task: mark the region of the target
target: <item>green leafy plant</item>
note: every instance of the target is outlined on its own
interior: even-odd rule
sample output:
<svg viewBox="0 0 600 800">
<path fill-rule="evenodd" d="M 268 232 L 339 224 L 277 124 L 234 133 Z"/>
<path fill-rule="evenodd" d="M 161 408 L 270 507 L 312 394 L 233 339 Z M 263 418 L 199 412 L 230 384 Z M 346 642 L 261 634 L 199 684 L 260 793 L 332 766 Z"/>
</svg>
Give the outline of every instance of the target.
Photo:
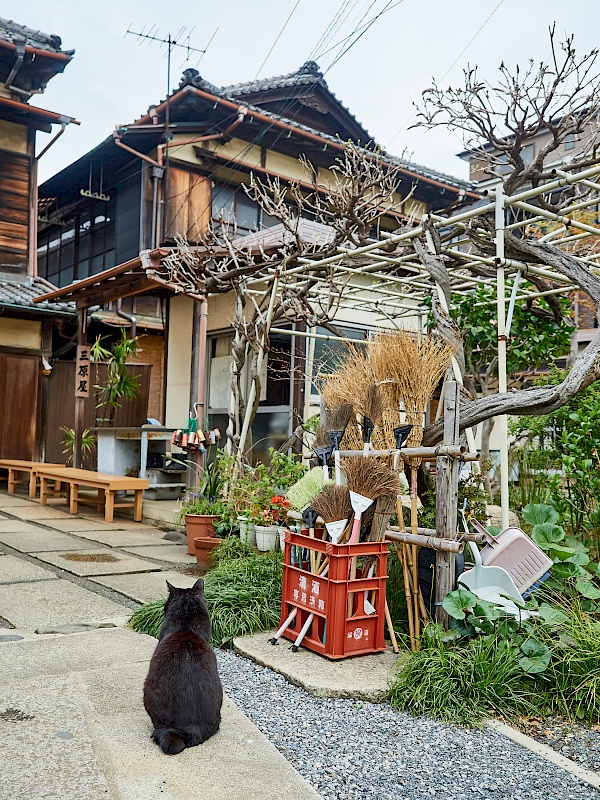
<svg viewBox="0 0 600 800">
<path fill-rule="evenodd" d="M 104 385 L 96 384 L 97 396 L 97 408 L 102 410 L 96 420 L 101 424 L 112 424 L 116 410 L 120 407 L 122 399 L 134 399 L 139 389 L 138 379 L 140 375 L 134 376 L 129 373 L 127 360 L 136 355 L 139 349 L 139 341 L 137 337 L 128 338 L 126 330 L 121 328 L 121 338 L 114 346 L 112 351 L 104 346 L 103 342 L 107 337 L 98 337 L 89 350 L 96 366 L 99 362 L 105 361 L 107 365 L 107 379 Z"/>
<path fill-rule="evenodd" d="M 547 499 L 559 514 L 561 522 L 567 533 L 576 537 L 590 548 L 595 559 L 600 559 L 600 388 L 596 382 L 574 396 L 566 405 L 552 413 L 537 417 L 521 417 L 512 425 L 512 431 L 523 438 L 528 443 L 532 456 L 538 461 L 537 474 L 538 482 L 547 484 Z M 550 375 L 540 379 L 539 384 L 560 382 L 567 373 L 555 369 Z"/>
<path fill-rule="evenodd" d="M 212 644 L 219 646 L 227 645 L 234 638 L 270 628 L 279 622 L 281 602 L 282 563 L 282 553 L 275 551 L 258 555 L 245 545 L 232 537 L 223 541 L 213 552 L 213 568 L 205 575 L 205 596 L 212 622 Z M 165 598 L 144 605 L 135 611 L 128 622 L 128 626 L 139 632 L 157 636 L 164 617 Z"/>
<path fill-rule="evenodd" d="M 62 452 L 68 456 L 67 463 L 72 463 L 73 458 L 75 435 L 74 429 L 65 427 L 60 427 L 64 434 L 61 442 L 64 447 Z M 89 431 L 89 429 L 84 429 L 82 433 L 81 442 L 81 452 L 83 459 L 91 454 L 96 444 L 96 436 Z"/>
<path fill-rule="evenodd" d="M 564 597 L 580 596 L 584 605 L 584 611 L 591 612 L 599 611 L 597 603 L 600 599 L 600 576 L 598 564 L 591 561 L 589 550 L 576 536 L 567 536 L 564 528 L 558 522 L 560 518 L 556 509 L 547 504 L 532 504 L 525 507 L 522 513 L 523 519 L 531 528 L 531 539 L 553 560 L 552 575 L 544 587 L 559 591 Z"/>
</svg>

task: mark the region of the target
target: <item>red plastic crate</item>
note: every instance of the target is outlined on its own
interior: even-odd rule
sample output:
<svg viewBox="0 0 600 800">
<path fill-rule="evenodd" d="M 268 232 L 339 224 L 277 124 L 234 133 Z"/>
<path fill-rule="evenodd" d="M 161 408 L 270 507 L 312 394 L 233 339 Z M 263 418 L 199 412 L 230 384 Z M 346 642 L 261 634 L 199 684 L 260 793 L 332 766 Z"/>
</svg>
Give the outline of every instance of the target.
<svg viewBox="0 0 600 800">
<path fill-rule="evenodd" d="M 309 615 L 314 613 L 314 619 L 301 645 L 330 659 L 337 659 L 385 651 L 384 627 L 388 546 L 387 542 L 372 542 L 338 545 L 287 530 L 285 541 L 281 618 L 280 626 L 294 609 L 298 609 L 295 618 L 283 634 L 288 640 L 295 641 Z M 309 558 L 298 564 L 292 564 L 292 547 L 311 550 L 319 554 L 322 560 L 328 557 L 329 571 L 325 577 L 309 571 Z M 376 560 L 375 574 L 372 578 L 363 577 L 358 569 L 356 579 L 349 580 L 351 560 L 355 558 L 371 557 Z M 368 599 L 375 608 L 375 613 L 368 615 L 364 608 L 364 591 L 368 591 Z M 348 595 L 353 594 L 352 613 L 348 616 Z"/>
</svg>

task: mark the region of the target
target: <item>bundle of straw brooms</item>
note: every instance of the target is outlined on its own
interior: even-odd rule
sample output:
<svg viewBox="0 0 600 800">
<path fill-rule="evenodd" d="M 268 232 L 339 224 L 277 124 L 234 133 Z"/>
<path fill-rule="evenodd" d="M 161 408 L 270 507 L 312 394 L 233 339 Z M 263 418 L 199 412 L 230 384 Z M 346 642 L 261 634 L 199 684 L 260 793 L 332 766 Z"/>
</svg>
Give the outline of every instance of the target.
<svg viewBox="0 0 600 800">
<path fill-rule="evenodd" d="M 437 385 L 450 364 L 454 351 L 445 341 L 431 335 L 423 336 L 415 331 L 396 330 L 378 333 L 365 347 L 351 346 L 339 360 L 331 374 L 321 376 L 320 385 L 321 394 L 327 408 L 351 407 L 351 412 L 342 443 L 342 449 L 362 450 L 366 456 L 370 450 L 393 449 L 397 447 L 399 426 L 405 425 L 409 435 L 404 446 L 417 448 L 422 442 L 424 414 Z M 396 551 L 402 564 L 408 612 L 409 635 L 414 648 L 420 634 L 421 620 L 427 621 L 427 613 L 419 590 L 417 551 L 416 545 L 397 545 Z M 410 472 L 411 531 L 416 534 L 418 525 L 417 471 L 421 460 L 413 457 L 409 462 Z M 396 510 L 400 529 L 404 528 L 401 497 L 398 491 Z M 397 457 L 393 466 L 401 474 L 404 470 L 403 460 Z M 385 531 L 380 531 L 374 535 L 384 536 Z"/>
</svg>

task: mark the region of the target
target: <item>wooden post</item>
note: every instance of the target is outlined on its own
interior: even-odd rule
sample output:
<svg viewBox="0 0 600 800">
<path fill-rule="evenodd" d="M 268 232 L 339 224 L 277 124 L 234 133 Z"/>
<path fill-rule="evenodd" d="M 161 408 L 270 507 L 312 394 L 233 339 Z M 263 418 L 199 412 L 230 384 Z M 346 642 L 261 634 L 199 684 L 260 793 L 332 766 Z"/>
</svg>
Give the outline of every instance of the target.
<svg viewBox="0 0 600 800">
<path fill-rule="evenodd" d="M 199 430 L 203 431 L 204 427 L 205 407 L 206 360 L 208 304 L 205 298 L 204 300 L 194 300 L 192 335 L 192 345 L 190 383 L 190 414 L 196 410 Z M 202 454 L 197 451 L 188 452 L 187 460 L 188 464 L 186 478 L 186 484 L 188 488 L 199 487 L 200 473 L 199 468 L 203 464 Z"/>
<path fill-rule="evenodd" d="M 91 377 L 89 374 L 89 347 L 87 354 L 87 359 L 83 359 L 83 362 L 87 361 L 88 368 L 88 372 L 87 376 L 79 375 L 80 367 L 79 361 L 82 354 L 82 349 L 87 346 L 86 334 L 87 330 L 87 309 L 79 309 L 78 316 L 78 338 L 77 355 L 75 369 L 75 409 L 74 432 L 73 468 L 80 469 L 82 466 L 82 436 L 84 428 L 84 411 L 85 399 L 89 394 L 89 386 Z"/>
<path fill-rule="evenodd" d="M 436 458 L 436 528 L 438 536 L 443 539 L 456 539 L 458 490 L 458 479 L 459 463 L 458 459 L 443 455 Z M 440 605 L 447 593 L 453 589 L 455 578 L 455 553 L 439 549 L 436 553 L 435 574 L 435 619 L 447 628 L 449 621 L 448 615 Z M 447 381 L 444 400 L 444 424 L 443 445 L 459 445 L 459 384 L 455 381 Z"/>
</svg>

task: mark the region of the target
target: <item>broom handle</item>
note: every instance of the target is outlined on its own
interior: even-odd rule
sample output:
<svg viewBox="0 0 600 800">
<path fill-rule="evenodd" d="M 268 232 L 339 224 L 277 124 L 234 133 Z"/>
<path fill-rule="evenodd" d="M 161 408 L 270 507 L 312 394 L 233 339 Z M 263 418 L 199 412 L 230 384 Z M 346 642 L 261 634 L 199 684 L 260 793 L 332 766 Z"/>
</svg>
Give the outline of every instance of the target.
<svg viewBox="0 0 600 800">
<path fill-rule="evenodd" d="M 415 639 L 420 638 L 420 618 L 418 598 L 419 589 L 418 570 L 418 561 L 417 546 L 413 544 L 411 547 L 412 561 L 412 571 L 414 595 L 413 598 L 414 603 L 415 625 Z M 418 535 L 418 522 L 417 505 L 418 501 L 417 494 L 417 468 L 414 466 L 411 467 L 411 532 Z"/>
<path fill-rule="evenodd" d="M 409 635 L 411 643 L 411 650 L 415 650 L 414 623 L 414 605 L 410 583 L 409 564 L 407 556 L 408 546 L 403 544 L 401 548 L 397 543 L 395 546 L 396 553 L 400 561 L 402 568 L 407 608 L 407 614 L 409 626 Z M 399 528 L 401 532 L 405 531 L 402 501 L 400 494 L 396 500 L 396 506 Z"/>
<path fill-rule="evenodd" d="M 314 613 L 311 613 L 308 617 L 292 647 L 297 649 L 301 644 L 307 633 L 311 625 L 314 618 Z"/>
<path fill-rule="evenodd" d="M 296 606 L 290 613 L 287 618 L 271 639 L 269 640 L 272 644 L 276 644 L 276 641 L 281 638 L 284 632 L 289 626 L 297 614 L 298 609 Z"/>
<path fill-rule="evenodd" d="M 401 546 L 396 543 L 395 548 L 397 556 L 401 564 L 404 582 L 404 586 L 406 599 L 410 641 L 411 645 L 411 650 L 415 650 L 414 625 L 414 620 L 412 594 L 409 581 L 408 566 L 405 550 L 405 545 Z"/>
<path fill-rule="evenodd" d="M 386 598 L 385 605 L 385 617 L 392 646 L 393 651 L 395 654 L 399 653 L 399 649 L 392 622 L 388 604 L 387 600 Z"/>
<path fill-rule="evenodd" d="M 316 554 L 313 549 L 309 549 L 309 554 L 310 572 L 313 573 L 317 571 L 316 560 Z M 315 531 L 313 527 L 309 527 L 309 538 L 315 540 Z"/>
<path fill-rule="evenodd" d="M 334 453 L 335 482 L 337 486 L 341 486 L 341 478 L 340 459 L 340 455 L 339 450 L 335 450 Z"/>
<path fill-rule="evenodd" d="M 355 516 L 353 523 L 352 532 L 348 544 L 354 544 L 358 543 L 360 535 L 361 517 L 361 513 Z"/>
</svg>

